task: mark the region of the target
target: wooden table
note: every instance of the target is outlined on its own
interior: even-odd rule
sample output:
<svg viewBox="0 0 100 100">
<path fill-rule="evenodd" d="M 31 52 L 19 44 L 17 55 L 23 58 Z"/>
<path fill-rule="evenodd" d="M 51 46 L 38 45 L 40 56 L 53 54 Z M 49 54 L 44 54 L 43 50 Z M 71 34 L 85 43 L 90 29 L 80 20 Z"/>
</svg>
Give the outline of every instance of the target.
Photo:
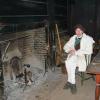
<svg viewBox="0 0 100 100">
<path fill-rule="evenodd" d="M 100 51 L 93 60 L 89 66 L 87 70 L 87 73 L 94 74 L 96 77 L 96 83 L 95 96 L 95 100 L 99 100 L 100 92 Z"/>
</svg>

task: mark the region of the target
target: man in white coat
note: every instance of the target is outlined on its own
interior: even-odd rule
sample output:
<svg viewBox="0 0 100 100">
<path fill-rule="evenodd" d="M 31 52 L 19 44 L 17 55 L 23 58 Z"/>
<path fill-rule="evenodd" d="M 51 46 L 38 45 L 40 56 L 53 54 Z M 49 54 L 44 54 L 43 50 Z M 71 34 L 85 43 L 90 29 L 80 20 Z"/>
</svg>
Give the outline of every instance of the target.
<svg viewBox="0 0 100 100">
<path fill-rule="evenodd" d="M 72 93 L 74 93 L 72 94 L 76 93 L 77 89 L 76 88 L 75 73 L 76 67 L 78 67 L 78 71 L 85 72 L 83 71 L 87 71 L 86 70 L 87 65 L 86 67 L 86 61 L 85 56 L 86 54 L 91 55 L 93 52 L 93 45 L 94 41 L 92 37 L 89 36 L 84 33 L 85 31 L 84 27 L 83 26 L 79 24 L 80 25 L 76 25 L 75 28 L 75 35 L 70 38 L 68 42 L 64 45 L 64 48 L 63 48 L 66 53 L 68 53 L 68 56 L 66 60 L 65 61 L 66 68 L 68 77 L 66 85 L 63 87 L 66 89 L 70 88 Z"/>
</svg>

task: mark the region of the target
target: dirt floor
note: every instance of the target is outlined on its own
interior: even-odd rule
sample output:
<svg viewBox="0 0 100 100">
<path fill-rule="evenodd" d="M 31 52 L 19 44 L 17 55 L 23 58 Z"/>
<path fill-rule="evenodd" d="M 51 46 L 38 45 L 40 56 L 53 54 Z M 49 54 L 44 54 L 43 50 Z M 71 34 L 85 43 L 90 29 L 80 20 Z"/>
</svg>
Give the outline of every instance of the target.
<svg viewBox="0 0 100 100">
<path fill-rule="evenodd" d="M 28 92 L 28 95 L 25 100 L 94 100 L 95 98 L 95 81 L 92 80 L 94 79 L 90 79 L 86 81 L 85 81 L 83 86 L 81 86 L 80 79 L 80 77 L 78 76 L 76 77 L 77 83 L 77 93 L 73 95 L 74 94 L 71 94 L 70 90 L 67 90 L 63 89 L 64 86 L 66 82 L 67 75 L 63 74 L 62 73 L 60 69 L 57 69 L 56 72 L 51 72 L 50 70 L 47 74 L 47 80 L 40 86 L 36 87 L 36 88 L 31 90 L 31 92 Z"/>
</svg>

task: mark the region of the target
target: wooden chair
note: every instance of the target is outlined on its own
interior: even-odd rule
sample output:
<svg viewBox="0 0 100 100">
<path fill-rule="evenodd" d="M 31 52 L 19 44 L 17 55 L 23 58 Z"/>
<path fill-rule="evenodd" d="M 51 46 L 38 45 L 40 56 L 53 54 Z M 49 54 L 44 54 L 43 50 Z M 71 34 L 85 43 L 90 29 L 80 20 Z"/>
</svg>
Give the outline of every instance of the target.
<svg viewBox="0 0 100 100">
<path fill-rule="evenodd" d="M 95 79 L 93 75 L 86 73 L 86 71 L 84 72 L 78 72 L 77 70 L 76 75 L 80 76 L 81 80 L 81 85 L 82 85 L 85 83 L 83 82 L 91 78 L 94 80 Z M 91 60 L 91 53 L 90 55 L 86 54 L 85 55 L 86 65 L 88 69 L 88 65 L 90 64 Z"/>
</svg>

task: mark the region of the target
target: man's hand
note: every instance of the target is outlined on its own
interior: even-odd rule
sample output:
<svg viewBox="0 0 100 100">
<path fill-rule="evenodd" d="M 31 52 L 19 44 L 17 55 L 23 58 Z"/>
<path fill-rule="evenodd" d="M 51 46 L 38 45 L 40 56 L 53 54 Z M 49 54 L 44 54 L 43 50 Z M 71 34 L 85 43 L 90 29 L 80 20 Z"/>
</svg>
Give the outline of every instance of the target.
<svg viewBox="0 0 100 100">
<path fill-rule="evenodd" d="M 71 49 L 69 52 L 70 55 L 75 55 L 75 49 Z"/>
</svg>

